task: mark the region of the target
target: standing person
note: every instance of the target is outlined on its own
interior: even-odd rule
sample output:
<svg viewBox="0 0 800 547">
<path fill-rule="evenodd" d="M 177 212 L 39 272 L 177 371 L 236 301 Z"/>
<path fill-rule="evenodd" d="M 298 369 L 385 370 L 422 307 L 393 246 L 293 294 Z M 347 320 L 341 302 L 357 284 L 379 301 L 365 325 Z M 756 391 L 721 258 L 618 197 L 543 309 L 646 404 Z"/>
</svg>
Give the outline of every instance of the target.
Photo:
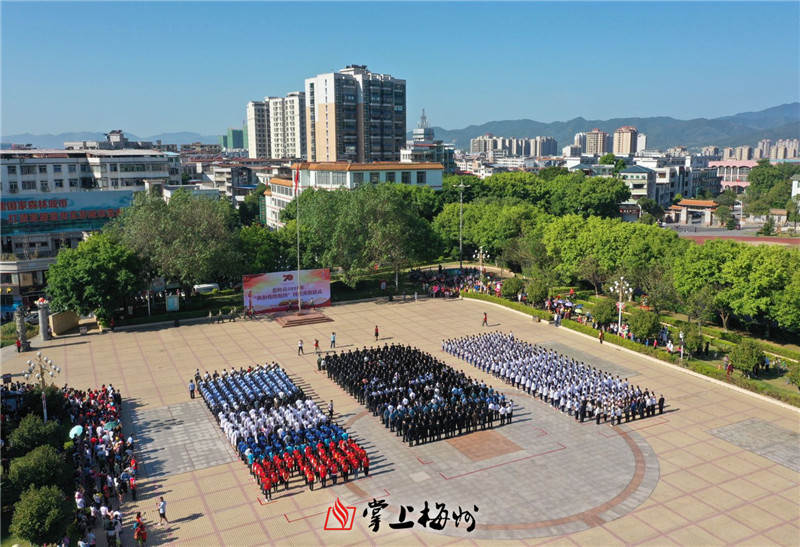
<svg viewBox="0 0 800 547">
<path fill-rule="evenodd" d="M 139 547 L 143 546 L 147 539 L 147 531 L 140 512 L 137 512 L 136 516 L 134 532 L 134 537 Z"/>
<path fill-rule="evenodd" d="M 604 336 L 604 331 L 601 329 L 598 336 L 599 342 L 601 344 L 603 344 Z"/>
<path fill-rule="evenodd" d="M 303 341 L 301 338 L 298 343 L 298 355 L 304 354 L 303 345 Z"/>
<path fill-rule="evenodd" d="M 484 312 L 482 326 L 488 326 L 488 316 L 486 312 Z"/>
<path fill-rule="evenodd" d="M 129 485 L 133 501 L 137 501 L 137 489 L 135 476 L 131 473 L 129 481 Z"/>
<path fill-rule="evenodd" d="M 336 333 L 334 332 L 331 333 L 330 342 L 330 348 L 336 348 Z"/>
<path fill-rule="evenodd" d="M 366 477 L 369 477 L 369 468 L 370 464 L 368 456 L 365 454 L 362 461 L 363 470 Z"/>
<path fill-rule="evenodd" d="M 165 521 L 168 525 L 169 522 L 166 516 L 166 502 L 162 496 L 161 496 L 157 505 L 159 516 L 159 525 L 162 525 Z"/>
<path fill-rule="evenodd" d="M 22 344 L 20 338 L 18 337 L 16 341 L 17 352 L 20 353 L 21 351 Z"/>
<path fill-rule="evenodd" d="M 315 354 L 319 354 L 319 341 L 320 340 L 316 339 L 314 341 L 314 348 Z"/>
<path fill-rule="evenodd" d="M 190 379 L 188 386 L 189 391 L 190 395 L 190 398 L 193 399 L 195 398 L 195 391 L 196 387 L 193 379 Z"/>
<path fill-rule="evenodd" d="M 333 400 L 330 400 L 328 407 L 329 414 L 329 418 L 332 420 L 333 419 L 334 407 Z"/>
<path fill-rule="evenodd" d="M 379 338 L 379 328 L 377 324 L 375 327 L 374 333 L 375 337 L 375 341 L 377 342 Z"/>
</svg>

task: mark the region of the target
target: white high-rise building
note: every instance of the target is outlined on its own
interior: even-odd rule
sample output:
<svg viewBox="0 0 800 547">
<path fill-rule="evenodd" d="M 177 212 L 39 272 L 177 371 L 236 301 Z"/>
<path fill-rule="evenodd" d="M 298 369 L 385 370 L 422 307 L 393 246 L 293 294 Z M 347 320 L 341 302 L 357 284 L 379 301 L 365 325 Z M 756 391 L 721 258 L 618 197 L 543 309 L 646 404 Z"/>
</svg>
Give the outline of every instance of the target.
<svg viewBox="0 0 800 547">
<path fill-rule="evenodd" d="M 247 105 L 248 156 L 249 158 L 265 158 L 269 157 L 270 149 L 270 132 L 268 112 L 268 106 L 269 96 L 263 101 L 250 101 Z"/>
<path fill-rule="evenodd" d="M 639 133 L 637 136 L 636 143 L 636 150 L 639 151 L 646 150 L 647 148 L 647 135 L 643 133 Z"/>
<path fill-rule="evenodd" d="M 305 94 L 301 92 L 291 92 L 285 97 L 267 97 L 262 101 L 250 101 L 247 106 L 248 155 L 250 158 L 303 159 L 306 149 L 305 138 L 306 134 L 305 123 Z"/>
</svg>

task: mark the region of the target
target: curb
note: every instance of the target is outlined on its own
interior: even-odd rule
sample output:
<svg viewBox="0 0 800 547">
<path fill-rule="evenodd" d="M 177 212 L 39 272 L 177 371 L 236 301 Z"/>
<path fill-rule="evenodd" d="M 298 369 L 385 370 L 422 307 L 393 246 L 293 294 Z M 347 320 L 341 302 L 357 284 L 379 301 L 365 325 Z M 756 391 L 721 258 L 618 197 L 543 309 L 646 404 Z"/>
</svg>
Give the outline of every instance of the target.
<svg viewBox="0 0 800 547">
<path fill-rule="evenodd" d="M 655 358 L 648 355 L 642 354 L 625 347 L 613 345 L 615 349 L 627 352 L 631 354 L 669 368 L 718 385 L 761 400 L 795 412 L 800 414 L 800 408 L 796 407 L 775 399 L 745 389 L 704 375 L 683 367 L 670 364 Z M 492 302 L 480 301 L 475 300 L 476 303 L 494 305 L 507 311 L 519 314 L 525 317 L 529 317 L 527 314 Z M 584 337 L 590 340 L 595 340 L 595 338 L 586 334 L 564 327 L 563 330 L 578 336 Z"/>
</svg>

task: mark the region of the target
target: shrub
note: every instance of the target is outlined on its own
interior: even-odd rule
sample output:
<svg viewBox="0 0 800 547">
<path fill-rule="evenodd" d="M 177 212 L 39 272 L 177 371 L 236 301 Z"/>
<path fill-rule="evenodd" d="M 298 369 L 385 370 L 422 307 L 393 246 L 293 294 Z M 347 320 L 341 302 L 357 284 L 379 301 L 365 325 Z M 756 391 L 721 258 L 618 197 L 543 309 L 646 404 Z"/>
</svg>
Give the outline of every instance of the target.
<svg viewBox="0 0 800 547">
<path fill-rule="evenodd" d="M 465 298 L 495 303 L 527 314 L 532 316 L 536 316 L 543 320 L 550 321 L 553 319 L 553 315 L 550 313 L 544 310 L 537 309 L 531 306 L 480 293 L 462 292 L 461 295 Z"/>
<path fill-rule="evenodd" d="M 61 428 L 56 422 L 50 421 L 45 424 L 40 417 L 33 414 L 29 414 L 21 420 L 19 426 L 10 434 L 10 439 L 14 452 L 18 454 L 25 454 L 31 451 L 38 446 L 49 445 L 57 449 L 62 447 L 63 439 Z"/>
<path fill-rule="evenodd" d="M 71 515 L 71 505 L 70 500 L 66 500 L 62 491 L 56 485 L 52 485 L 39 488 L 31 488 L 22 493 L 21 499 L 15 506 L 10 529 L 10 533 L 37 545 L 59 542 L 62 538 Z"/>
<path fill-rule="evenodd" d="M 592 316 L 594 320 L 603 325 L 610 324 L 618 319 L 618 312 L 615 302 L 607 298 L 606 298 L 599 301 L 594 307 L 592 311 Z"/>
<path fill-rule="evenodd" d="M 749 339 L 745 339 L 740 343 L 736 345 L 730 353 L 730 359 L 735 367 L 747 372 L 757 372 L 758 368 L 764 363 L 764 354 L 759 345 L 755 342 Z"/>
<path fill-rule="evenodd" d="M 655 338 L 661 329 L 661 326 L 658 317 L 655 313 L 637 308 L 633 310 L 628 318 L 628 323 L 634 337 L 644 340 Z"/>
<path fill-rule="evenodd" d="M 522 292 L 524 288 L 524 282 L 519 277 L 515 276 L 516 277 L 509 278 L 503 281 L 501 288 L 501 293 L 503 297 L 508 298 L 516 299 L 518 294 Z"/>
<path fill-rule="evenodd" d="M 47 485 L 55 485 L 66 489 L 70 485 L 71 475 L 69 466 L 55 448 L 49 445 L 44 445 L 36 448 L 21 457 L 14 459 L 11 463 L 9 479 L 16 491 L 22 492 L 31 486 L 37 488 Z"/>
</svg>

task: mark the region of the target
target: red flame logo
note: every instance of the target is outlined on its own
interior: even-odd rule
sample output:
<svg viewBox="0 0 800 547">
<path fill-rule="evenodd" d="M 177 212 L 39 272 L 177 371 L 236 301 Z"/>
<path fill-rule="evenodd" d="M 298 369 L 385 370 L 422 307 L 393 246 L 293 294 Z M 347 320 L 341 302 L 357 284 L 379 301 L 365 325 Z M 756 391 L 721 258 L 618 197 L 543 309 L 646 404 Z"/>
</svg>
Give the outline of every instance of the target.
<svg viewBox="0 0 800 547">
<path fill-rule="evenodd" d="M 349 515 L 346 509 L 337 496 L 337 499 L 333 507 L 333 515 L 341 525 L 342 528 L 345 528 L 349 519 Z"/>
</svg>

